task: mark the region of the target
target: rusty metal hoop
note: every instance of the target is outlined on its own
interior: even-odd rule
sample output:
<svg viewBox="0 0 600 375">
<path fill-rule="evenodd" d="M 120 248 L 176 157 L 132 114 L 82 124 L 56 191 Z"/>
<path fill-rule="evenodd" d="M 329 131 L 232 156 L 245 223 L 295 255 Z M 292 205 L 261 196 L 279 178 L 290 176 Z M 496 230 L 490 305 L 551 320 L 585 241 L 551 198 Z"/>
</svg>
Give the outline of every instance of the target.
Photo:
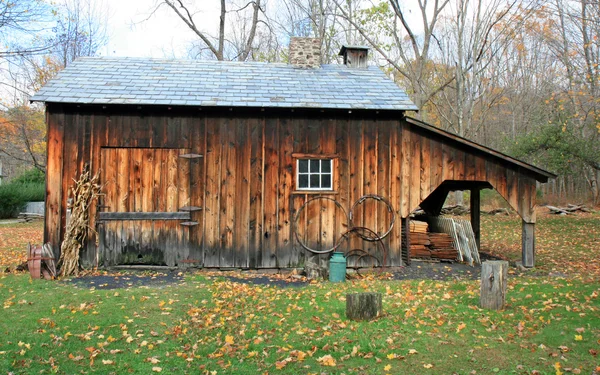
<svg viewBox="0 0 600 375">
<path fill-rule="evenodd" d="M 356 234 L 364 240 L 371 242 L 381 240 L 388 236 L 393 229 L 394 224 L 396 219 L 396 215 L 391 204 L 385 197 L 379 195 L 369 194 L 363 196 L 354 203 L 349 212 L 349 223 L 351 228 L 355 228 L 353 221 L 354 217 L 353 213 L 356 207 L 361 204 L 366 200 L 371 199 L 382 202 L 386 205 L 388 211 L 391 215 L 390 225 L 387 231 L 380 236 L 378 235 L 374 238 L 365 236 L 359 233 Z M 371 231 L 376 234 L 376 232 L 372 230 Z"/>
<path fill-rule="evenodd" d="M 299 244 L 305 249 L 313 253 L 318 254 L 325 254 L 333 251 L 337 249 L 341 244 L 344 237 L 342 235 L 337 242 L 334 243 L 334 246 L 328 249 L 322 250 L 313 249 L 309 247 L 304 243 L 302 241 L 299 236 L 298 226 L 298 222 L 300 215 L 309 203 L 313 201 L 320 200 L 328 200 L 334 203 L 343 213 L 345 218 L 349 223 L 349 218 L 347 212 L 340 203 L 336 200 L 332 198 L 324 196 L 318 196 L 308 200 L 299 208 L 294 217 L 293 226 L 294 235 Z"/>
<path fill-rule="evenodd" d="M 357 261 L 364 257 L 370 257 L 376 259 L 379 263 L 382 268 L 385 267 L 385 263 L 387 260 L 387 249 L 384 242 L 382 237 L 378 236 L 376 232 L 366 227 L 352 227 L 352 228 L 343 233 L 340 238 L 340 244 L 344 239 L 349 240 L 349 236 L 354 233 L 360 238 L 364 239 L 366 236 L 359 234 L 359 231 L 364 231 L 369 232 L 373 236 L 367 238 L 371 238 L 371 242 L 377 242 L 381 249 L 383 255 L 383 259 L 380 259 L 366 251 L 362 249 L 353 249 L 348 251 L 346 255 L 349 256 L 358 256 L 359 258 Z M 362 252 L 362 254 L 354 254 Z"/>
</svg>

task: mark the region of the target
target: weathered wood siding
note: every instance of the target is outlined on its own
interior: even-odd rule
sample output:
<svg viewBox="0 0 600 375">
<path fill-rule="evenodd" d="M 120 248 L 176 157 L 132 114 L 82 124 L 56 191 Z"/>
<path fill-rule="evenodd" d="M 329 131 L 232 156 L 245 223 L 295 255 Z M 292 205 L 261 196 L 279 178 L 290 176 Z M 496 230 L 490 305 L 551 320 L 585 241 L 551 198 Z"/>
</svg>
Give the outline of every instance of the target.
<svg viewBox="0 0 600 375">
<path fill-rule="evenodd" d="M 347 212 L 364 194 L 379 194 L 389 200 L 397 214 L 397 220 L 393 230 L 385 239 L 387 265 L 402 265 L 400 217 L 406 217 L 444 180 L 473 181 L 489 181 L 528 222 L 534 222 L 535 179 L 514 166 L 508 168 L 506 162 L 398 118 L 369 113 L 357 114 L 319 112 L 303 113 L 282 110 L 277 112 L 183 109 L 119 107 L 84 107 L 48 105 L 48 161 L 45 239 L 57 249 L 64 232 L 66 204 L 71 183 L 88 161 L 95 173 L 99 168 L 118 177 L 116 189 L 122 189 L 136 175 L 127 163 L 108 163 L 102 150 L 131 148 L 130 152 L 140 152 L 140 159 L 148 162 L 152 149 L 181 149 L 204 156 L 190 160 L 174 174 L 154 157 L 163 152 L 153 151 L 148 181 L 164 178 L 176 179 L 177 197 L 185 196 L 186 204 L 203 208 L 189 213 L 197 225 L 183 226 L 172 220 L 133 221 L 127 224 L 134 235 L 129 237 L 140 249 L 150 242 L 152 248 L 163 247 L 169 252 L 167 264 L 188 264 L 206 267 L 268 268 L 302 266 L 307 254 L 294 238 L 293 219 L 297 210 L 316 194 L 295 191 L 295 159 L 300 155 L 328 155 L 334 158 L 334 192 L 321 194 L 338 201 Z M 317 248 L 329 248 L 349 226 L 338 207 L 325 199 L 309 203 L 300 218 L 299 235 L 307 245 Z M 354 225 L 365 226 L 381 234 L 389 228 L 390 216 L 384 204 L 369 200 L 355 208 Z M 105 243 L 108 230 L 106 225 L 99 249 L 93 232 L 83 253 L 83 264 L 108 264 Z M 153 193 L 147 190 L 140 191 L 141 211 L 170 211 L 149 203 L 154 199 L 169 205 L 170 191 L 159 189 Z M 361 248 L 383 257 L 382 251 L 374 244 L 352 237 L 341 246 L 344 250 Z M 148 233 L 176 233 L 175 238 L 154 236 Z M 115 224 L 114 232 L 126 231 Z M 95 206 L 91 217 L 97 217 Z"/>
</svg>

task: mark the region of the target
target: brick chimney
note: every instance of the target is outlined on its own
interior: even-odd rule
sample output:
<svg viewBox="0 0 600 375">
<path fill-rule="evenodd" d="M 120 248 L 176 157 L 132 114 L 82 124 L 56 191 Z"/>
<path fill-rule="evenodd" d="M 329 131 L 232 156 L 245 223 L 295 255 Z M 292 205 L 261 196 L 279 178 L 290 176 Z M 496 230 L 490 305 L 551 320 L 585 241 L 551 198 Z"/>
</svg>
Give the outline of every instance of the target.
<svg viewBox="0 0 600 375">
<path fill-rule="evenodd" d="M 293 66 L 301 68 L 319 68 L 321 64 L 321 39 L 317 38 L 293 37 L 290 39 L 289 52 L 289 61 Z"/>
<path fill-rule="evenodd" d="M 339 53 L 340 56 L 343 56 L 344 64 L 345 65 L 351 68 L 368 68 L 367 60 L 369 48 L 364 46 L 342 46 L 342 47 Z"/>
</svg>

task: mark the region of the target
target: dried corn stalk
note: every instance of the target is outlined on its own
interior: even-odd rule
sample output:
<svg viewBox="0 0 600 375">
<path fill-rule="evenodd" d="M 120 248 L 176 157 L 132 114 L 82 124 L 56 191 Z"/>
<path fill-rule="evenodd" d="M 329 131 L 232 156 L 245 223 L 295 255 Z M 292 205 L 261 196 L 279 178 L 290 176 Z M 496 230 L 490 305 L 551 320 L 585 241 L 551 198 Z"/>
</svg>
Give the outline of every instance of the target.
<svg viewBox="0 0 600 375">
<path fill-rule="evenodd" d="M 58 265 L 60 268 L 59 277 L 77 275 L 79 271 L 79 253 L 87 237 L 89 226 L 89 209 L 92 203 L 101 193 L 101 187 L 98 182 L 99 178 L 99 173 L 91 177 L 87 163 L 78 180 L 74 180 L 75 186 L 71 189 L 70 194 L 72 199 L 70 220 L 67 224 L 65 236 L 61 246 L 61 253 Z"/>
</svg>

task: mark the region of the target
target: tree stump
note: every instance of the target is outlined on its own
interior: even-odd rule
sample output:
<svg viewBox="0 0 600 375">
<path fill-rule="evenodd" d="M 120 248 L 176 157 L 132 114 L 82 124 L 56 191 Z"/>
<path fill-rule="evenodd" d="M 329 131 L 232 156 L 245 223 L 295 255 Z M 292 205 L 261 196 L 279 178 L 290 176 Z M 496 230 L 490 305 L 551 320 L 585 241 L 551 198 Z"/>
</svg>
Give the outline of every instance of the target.
<svg viewBox="0 0 600 375">
<path fill-rule="evenodd" d="M 481 278 L 480 301 L 481 308 L 499 310 L 504 308 L 507 287 L 506 283 L 507 279 L 508 263 L 507 261 L 487 261 L 482 263 Z"/>
<path fill-rule="evenodd" d="M 382 315 L 382 293 L 357 293 L 355 294 L 347 294 L 346 299 L 346 317 L 352 320 L 371 320 Z"/>
</svg>

